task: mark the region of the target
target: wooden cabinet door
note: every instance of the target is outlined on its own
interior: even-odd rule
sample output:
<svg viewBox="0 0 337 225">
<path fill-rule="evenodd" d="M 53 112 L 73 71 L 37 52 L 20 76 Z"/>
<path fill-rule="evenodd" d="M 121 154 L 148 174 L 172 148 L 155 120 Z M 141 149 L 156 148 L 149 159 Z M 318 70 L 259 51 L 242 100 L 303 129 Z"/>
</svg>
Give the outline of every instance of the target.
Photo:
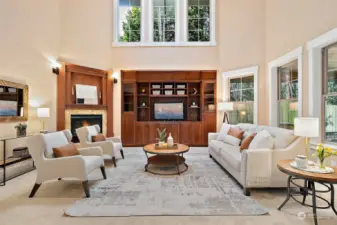
<svg viewBox="0 0 337 225">
<path fill-rule="evenodd" d="M 128 145 L 135 145 L 135 113 L 129 112 L 124 112 L 122 116 L 122 143 L 127 146 Z"/>
<path fill-rule="evenodd" d="M 211 132 L 216 132 L 216 113 L 214 112 L 204 112 L 202 118 L 202 145 L 208 145 L 208 133 Z"/>
<path fill-rule="evenodd" d="M 189 131 L 190 123 L 188 122 L 184 122 L 179 125 L 179 143 L 187 145 L 190 145 L 189 135 Z"/>
<path fill-rule="evenodd" d="M 146 145 L 153 142 L 150 141 L 149 132 L 149 125 L 148 123 L 144 123 L 136 122 L 135 129 L 135 144 L 138 146 L 142 146 Z"/>
<path fill-rule="evenodd" d="M 189 135 L 189 144 L 193 146 L 203 145 L 202 144 L 202 127 L 200 122 L 191 122 L 190 124 L 189 122 L 188 130 L 186 131 Z"/>
</svg>

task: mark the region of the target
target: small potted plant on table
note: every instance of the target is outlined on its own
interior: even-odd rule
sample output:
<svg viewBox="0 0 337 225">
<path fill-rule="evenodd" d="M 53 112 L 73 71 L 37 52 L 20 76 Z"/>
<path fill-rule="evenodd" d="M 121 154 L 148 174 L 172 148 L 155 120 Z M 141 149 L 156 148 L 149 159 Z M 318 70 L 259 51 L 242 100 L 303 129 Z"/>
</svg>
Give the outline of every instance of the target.
<svg viewBox="0 0 337 225">
<path fill-rule="evenodd" d="M 326 147 L 322 145 L 324 144 L 319 144 L 316 149 L 316 154 L 312 155 L 315 156 L 317 156 L 319 160 L 320 165 L 319 165 L 321 169 L 325 169 L 324 160 L 329 157 L 333 155 L 337 156 L 337 151 L 332 149 L 333 148 Z"/>
<path fill-rule="evenodd" d="M 157 133 L 158 131 L 159 138 L 157 138 L 158 142 L 158 145 L 161 149 L 165 143 L 166 136 L 167 136 L 166 132 L 166 128 L 165 128 L 162 130 L 161 131 L 158 127 L 157 129 Z"/>
<path fill-rule="evenodd" d="M 17 132 L 17 136 L 19 137 L 26 136 L 26 134 L 27 124 L 25 123 L 20 123 L 15 126 Z"/>
</svg>

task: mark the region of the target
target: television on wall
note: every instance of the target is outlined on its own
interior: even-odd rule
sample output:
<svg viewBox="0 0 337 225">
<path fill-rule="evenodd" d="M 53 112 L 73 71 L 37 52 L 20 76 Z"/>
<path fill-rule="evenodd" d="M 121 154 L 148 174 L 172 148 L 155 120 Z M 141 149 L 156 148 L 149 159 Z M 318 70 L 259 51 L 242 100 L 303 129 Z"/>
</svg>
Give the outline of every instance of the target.
<svg viewBox="0 0 337 225">
<path fill-rule="evenodd" d="M 170 121 L 168 120 L 175 121 L 180 120 L 184 120 L 184 103 L 154 103 L 154 119 L 157 120 Z"/>
<path fill-rule="evenodd" d="M 14 101 L 0 100 L 0 116 L 17 116 L 17 114 L 18 106 L 16 101 Z"/>
</svg>

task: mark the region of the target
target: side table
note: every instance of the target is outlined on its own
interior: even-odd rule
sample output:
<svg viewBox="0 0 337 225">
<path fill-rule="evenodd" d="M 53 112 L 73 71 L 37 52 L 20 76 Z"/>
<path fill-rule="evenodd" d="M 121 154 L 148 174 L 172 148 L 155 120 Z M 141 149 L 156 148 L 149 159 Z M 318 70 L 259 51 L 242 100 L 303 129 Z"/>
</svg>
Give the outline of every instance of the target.
<svg viewBox="0 0 337 225">
<path fill-rule="evenodd" d="M 32 156 L 28 155 L 21 157 L 16 158 L 12 157 L 11 158 L 7 158 L 6 153 L 6 142 L 10 140 L 13 140 L 23 138 L 29 138 L 30 136 L 37 135 L 35 134 L 29 134 L 25 136 L 11 137 L 0 137 L 0 141 L 4 142 L 3 143 L 3 159 L 0 163 L 0 168 L 4 169 L 3 170 L 3 180 L 0 184 L 0 186 L 5 186 L 6 184 L 7 179 L 6 172 L 6 167 L 23 161 L 31 159 L 31 157 Z M 35 169 L 35 166 L 33 161 L 33 166 L 31 170 L 27 171 L 28 172 L 29 172 Z M 20 175 L 14 176 L 16 177 L 21 175 L 23 174 L 18 174 Z"/>
<path fill-rule="evenodd" d="M 317 209 L 326 209 L 331 207 L 335 214 L 337 215 L 337 211 L 335 207 L 334 196 L 334 184 L 337 184 L 337 168 L 334 168 L 335 172 L 330 174 L 326 174 L 312 173 L 293 168 L 290 165 L 290 163 L 295 160 L 282 160 L 277 165 L 279 170 L 288 175 L 289 175 L 287 185 L 287 196 L 284 202 L 280 206 L 277 210 L 281 210 L 289 200 L 291 198 L 302 205 L 314 208 L 313 209 L 314 223 L 316 225 L 318 224 L 317 217 Z M 317 196 L 317 193 L 327 193 L 330 192 L 330 201 L 327 200 L 320 196 Z M 323 200 L 327 204 L 324 206 L 316 206 L 316 198 Z M 327 190 L 316 190 L 315 184 L 317 183 L 323 185 Z M 308 195 L 312 195 L 312 204 L 306 204 L 306 198 Z M 295 194 L 299 194 L 303 195 L 302 203 L 294 197 Z M 294 182 L 296 180 L 304 180 L 304 186 L 300 186 Z M 295 190 L 291 189 L 291 184 L 298 188 Z"/>
</svg>

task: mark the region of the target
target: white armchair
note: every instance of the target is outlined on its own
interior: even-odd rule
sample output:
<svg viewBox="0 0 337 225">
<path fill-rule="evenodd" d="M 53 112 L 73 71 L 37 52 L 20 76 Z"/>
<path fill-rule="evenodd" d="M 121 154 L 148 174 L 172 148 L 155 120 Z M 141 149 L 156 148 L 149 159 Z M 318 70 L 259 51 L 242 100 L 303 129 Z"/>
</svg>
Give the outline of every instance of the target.
<svg viewBox="0 0 337 225">
<path fill-rule="evenodd" d="M 66 178 L 75 178 L 81 180 L 83 185 L 84 190 L 87 197 L 90 197 L 90 191 L 88 185 L 88 174 L 99 167 L 105 180 L 106 176 L 102 151 L 100 147 L 79 148 L 80 155 L 67 157 L 55 158 L 52 149 L 70 144 L 66 136 L 72 133 L 68 130 L 58 132 L 33 136 L 28 139 L 28 147 L 37 169 L 37 176 L 35 184 L 29 196 L 31 198 L 33 197 L 43 182 L 48 180 Z"/>
<path fill-rule="evenodd" d="M 106 141 L 98 142 L 92 142 L 92 136 L 94 136 L 100 133 L 100 129 L 99 125 L 96 125 L 92 126 L 87 126 L 76 129 L 76 133 L 80 141 L 80 146 L 83 147 L 92 147 L 97 146 L 101 147 L 104 155 L 107 155 L 112 158 L 113 162 L 116 168 L 116 158 L 123 158 L 124 160 L 123 146 L 120 138 L 118 137 L 112 137 L 106 138 Z"/>
</svg>

